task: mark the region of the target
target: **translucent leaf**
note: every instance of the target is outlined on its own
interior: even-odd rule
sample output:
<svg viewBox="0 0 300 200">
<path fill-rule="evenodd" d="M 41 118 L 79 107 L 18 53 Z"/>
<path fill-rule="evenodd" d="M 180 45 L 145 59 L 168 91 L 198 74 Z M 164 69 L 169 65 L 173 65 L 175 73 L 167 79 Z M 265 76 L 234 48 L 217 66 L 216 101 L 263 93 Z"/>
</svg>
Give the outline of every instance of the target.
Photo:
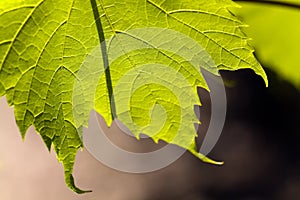
<svg viewBox="0 0 300 200">
<path fill-rule="evenodd" d="M 103 52 L 107 50 L 110 58 L 116 58 L 109 61 L 112 85 L 114 89 L 116 112 L 116 117 L 121 119 L 138 138 L 140 132 L 146 133 L 156 141 L 161 139 L 187 149 L 195 155 L 207 162 L 215 163 L 197 152 L 194 140 L 196 136 L 194 122 L 199 123 L 193 111 L 194 105 L 200 105 L 196 90 L 198 86 L 208 89 L 200 70 L 200 66 L 213 74 L 218 75 L 218 70 L 233 70 L 251 68 L 267 82 L 265 73 L 253 55 L 253 50 L 247 45 L 247 39 L 241 30 L 242 23 L 228 11 L 228 7 L 237 6 L 229 0 L 199 1 L 183 0 L 104 0 L 100 1 L 72 0 L 19 0 L 15 1 L 1 0 L 0 5 L 0 95 L 6 95 L 9 105 L 14 106 L 16 121 L 24 138 L 29 127 L 33 125 L 40 134 L 49 149 L 53 146 L 58 158 L 64 164 L 66 184 L 77 193 L 85 192 L 75 187 L 72 173 L 76 152 L 82 147 L 81 134 L 82 126 L 87 125 L 89 109 L 96 109 L 105 119 L 109 127 L 112 122 L 112 110 L 107 82 L 108 77 L 103 76 Z M 165 49 L 156 42 L 162 40 L 151 40 L 147 34 L 142 35 L 130 30 L 152 27 L 175 31 L 192 39 L 213 59 L 213 65 L 209 65 L 201 59 L 196 67 L 185 61 L 187 55 L 174 53 L 186 51 Z M 84 96 L 74 92 L 74 86 L 79 81 L 83 90 L 88 87 L 96 89 L 96 95 L 91 104 Z M 95 74 L 87 74 L 81 73 L 91 55 L 96 55 L 94 67 L 99 67 Z M 83 113 L 74 119 L 74 98 L 79 95 L 77 101 L 89 103 L 81 110 L 75 106 L 75 111 Z M 123 104 L 123 98 L 130 88 L 137 88 L 130 99 L 130 104 Z M 142 43 L 152 47 L 125 52 L 134 44 Z M 107 41 L 107 49 L 99 48 L 103 39 Z M 181 46 L 193 50 L 194 44 L 185 43 Z M 162 125 L 157 116 L 167 120 L 160 130 L 156 129 Z M 157 64 L 145 68 L 150 60 Z M 130 115 L 133 121 L 126 121 L 126 115 Z M 173 43 L 182 44 L 174 38 Z M 174 99 L 178 94 L 183 99 Z M 116 57 L 118 51 L 123 55 Z M 147 73 L 147 69 L 151 69 L 151 74 Z M 126 81 L 134 84 L 125 85 Z M 168 65 L 168 69 L 162 67 Z M 144 83 L 143 87 L 137 87 Z M 177 125 L 182 123 L 183 127 Z"/>
</svg>

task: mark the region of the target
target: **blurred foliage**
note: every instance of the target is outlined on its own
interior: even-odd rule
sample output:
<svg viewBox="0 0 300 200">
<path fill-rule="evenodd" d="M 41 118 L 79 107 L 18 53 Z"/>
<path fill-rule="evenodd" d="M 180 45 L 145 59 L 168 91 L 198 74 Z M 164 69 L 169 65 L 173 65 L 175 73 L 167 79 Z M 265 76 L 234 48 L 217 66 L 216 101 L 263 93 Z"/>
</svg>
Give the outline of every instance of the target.
<svg viewBox="0 0 300 200">
<path fill-rule="evenodd" d="M 257 56 L 262 63 L 281 76 L 281 78 L 289 81 L 293 84 L 300 90 L 300 15 L 300 9 L 278 5 L 273 5 L 269 3 L 245 2 L 237 2 L 243 7 L 240 9 L 233 10 L 244 22 L 250 26 L 244 29 L 244 30 L 249 37 L 253 39 L 250 43 L 255 47 Z M 300 1 L 279 1 L 284 3 L 290 2 L 296 5 L 300 5 Z"/>
</svg>

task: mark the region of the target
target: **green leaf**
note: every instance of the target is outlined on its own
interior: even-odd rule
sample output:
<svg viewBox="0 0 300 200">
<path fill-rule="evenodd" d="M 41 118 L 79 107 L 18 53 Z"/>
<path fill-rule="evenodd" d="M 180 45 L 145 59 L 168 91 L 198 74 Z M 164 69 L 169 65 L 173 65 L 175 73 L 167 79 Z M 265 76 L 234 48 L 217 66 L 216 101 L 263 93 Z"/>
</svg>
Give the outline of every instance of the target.
<svg viewBox="0 0 300 200">
<path fill-rule="evenodd" d="M 236 5 L 229 0 L 204 1 L 176 0 L 105 0 L 97 1 L 75 0 L 25 0 L 0 2 L 0 95 L 5 94 L 10 105 L 14 107 L 16 121 L 24 138 L 29 126 L 33 125 L 40 134 L 49 149 L 53 146 L 59 161 L 64 164 L 66 184 L 77 193 L 85 192 L 75 187 L 72 173 L 76 152 L 82 147 L 81 134 L 82 126 L 86 126 L 90 109 L 96 109 L 105 119 L 109 127 L 113 120 L 113 112 L 138 137 L 142 131 L 157 141 L 162 140 L 185 148 L 205 162 L 216 163 L 197 152 L 195 142 L 196 132 L 193 124 L 199 122 L 194 113 L 194 105 L 200 105 L 196 89 L 198 87 L 208 88 L 201 74 L 200 67 L 218 76 L 218 70 L 233 70 L 251 68 L 267 82 L 267 78 L 264 71 L 253 55 L 253 50 L 247 45 L 247 38 L 241 31 L 242 23 L 227 10 Z M 177 43 L 188 49 L 193 49 L 193 44 L 189 43 L 185 44 L 163 37 L 158 40 L 151 40 L 151 36 L 134 30 L 152 27 L 173 30 L 192 39 L 202 47 L 213 60 L 213 68 L 205 64 L 205 59 L 199 61 L 197 68 L 184 60 L 185 56 L 184 51 L 177 55 L 169 49 L 164 49 L 156 43 L 166 40 L 173 44 Z M 110 88 L 113 87 L 115 112 L 111 105 Z M 144 49 L 131 49 L 131 44 L 146 45 Z M 109 62 L 109 69 L 104 70 L 104 62 L 108 58 L 116 58 Z M 107 42 L 107 49 L 103 47 L 104 38 Z M 106 59 L 105 51 L 111 48 L 113 52 L 109 51 Z M 91 66 L 94 73 L 87 73 Z M 92 93 L 87 93 L 96 90 L 95 99 Z M 124 101 L 125 96 L 129 101 Z M 80 91 L 87 95 L 81 95 Z M 102 45 L 100 50 L 100 40 Z"/>
<path fill-rule="evenodd" d="M 257 51 L 257 55 L 262 62 L 266 64 L 271 70 L 275 70 L 282 78 L 294 84 L 299 90 L 300 86 L 300 67 L 299 63 L 300 41 L 300 28 L 299 24 L 300 18 L 300 13 L 299 9 L 277 5 L 263 4 L 256 4 L 248 2 L 241 3 L 242 8 L 237 10 L 237 14 L 251 27 L 245 29 L 247 34 L 254 39 L 251 42 Z M 294 4 L 300 5 L 300 2 L 290 1 Z M 278 1 L 281 2 L 288 2 L 286 1 Z"/>
</svg>

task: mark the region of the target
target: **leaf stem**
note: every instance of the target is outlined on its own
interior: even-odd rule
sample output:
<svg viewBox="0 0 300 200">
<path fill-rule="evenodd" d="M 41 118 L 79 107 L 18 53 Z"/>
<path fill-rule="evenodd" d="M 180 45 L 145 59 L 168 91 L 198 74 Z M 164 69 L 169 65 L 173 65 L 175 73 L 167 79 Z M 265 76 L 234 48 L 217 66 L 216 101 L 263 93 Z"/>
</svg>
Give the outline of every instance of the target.
<svg viewBox="0 0 300 200">
<path fill-rule="evenodd" d="M 101 19 L 96 1 L 97 0 L 90 0 L 97 28 L 98 35 L 100 42 L 102 55 L 104 67 L 105 71 L 106 81 L 108 92 L 110 103 L 110 104 L 112 119 L 114 119 L 116 109 L 113 95 L 113 90 L 111 76 L 109 64 L 108 54 L 107 51 L 107 47 L 106 43 L 103 29 Z"/>
<path fill-rule="evenodd" d="M 233 1 L 240 2 L 245 2 L 256 3 L 269 4 L 283 6 L 293 8 L 300 9 L 300 5 L 286 2 L 275 1 L 265 0 L 235 0 Z"/>
</svg>

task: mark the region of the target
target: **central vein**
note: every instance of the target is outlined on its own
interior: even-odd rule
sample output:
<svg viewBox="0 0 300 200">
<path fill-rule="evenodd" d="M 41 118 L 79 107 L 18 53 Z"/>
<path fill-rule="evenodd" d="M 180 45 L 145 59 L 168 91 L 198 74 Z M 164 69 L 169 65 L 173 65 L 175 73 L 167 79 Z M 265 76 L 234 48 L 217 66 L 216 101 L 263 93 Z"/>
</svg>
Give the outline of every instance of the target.
<svg viewBox="0 0 300 200">
<path fill-rule="evenodd" d="M 107 89 L 108 91 L 110 105 L 111 111 L 112 119 L 114 119 L 116 109 L 113 95 L 113 90 L 111 78 L 109 63 L 108 55 L 107 51 L 107 47 L 105 39 L 104 33 L 98 8 L 96 1 L 97 0 L 90 0 L 96 24 L 98 35 L 100 41 L 102 56 L 105 72 Z"/>
</svg>

